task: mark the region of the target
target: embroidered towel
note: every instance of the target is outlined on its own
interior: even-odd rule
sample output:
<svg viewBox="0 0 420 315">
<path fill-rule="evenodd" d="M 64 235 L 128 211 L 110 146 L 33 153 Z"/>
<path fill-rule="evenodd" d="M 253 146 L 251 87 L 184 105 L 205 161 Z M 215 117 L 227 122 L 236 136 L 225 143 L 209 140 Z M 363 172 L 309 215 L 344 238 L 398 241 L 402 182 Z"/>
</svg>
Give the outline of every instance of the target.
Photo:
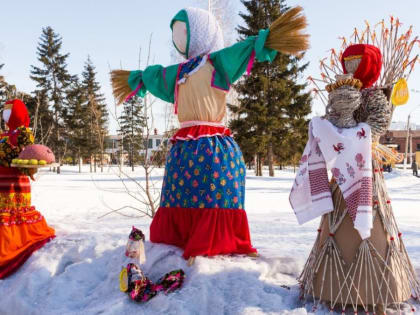
<svg viewBox="0 0 420 315">
<path fill-rule="evenodd" d="M 300 225 L 324 214 L 334 210 L 328 177 L 329 170 L 342 191 L 346 204 L 348 213 L 354 222 L 354 226 L 358 231 L 362 239 L 368 238 L 373 225 L 372 218 L 372 144 L 370 127 L 364 123 L 360 123 L 354 128 L 337 128 L 327 120 L 319 117 L 314 117 L 309 126 L 309 139 L 300 162 L 300 167 L 290 194 L 289 200 Z"/>
</svg>

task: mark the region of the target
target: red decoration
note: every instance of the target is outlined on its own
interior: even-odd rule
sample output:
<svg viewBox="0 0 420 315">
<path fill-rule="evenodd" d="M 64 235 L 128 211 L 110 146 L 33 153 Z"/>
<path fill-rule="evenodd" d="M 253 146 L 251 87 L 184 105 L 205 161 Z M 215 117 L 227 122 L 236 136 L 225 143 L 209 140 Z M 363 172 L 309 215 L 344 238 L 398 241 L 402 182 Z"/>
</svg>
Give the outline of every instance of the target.
<svg viewBox="0 0 420 315">
<path fill-rule="evenodd" d="M 12 104 L 11 115 L 7 124 L 10 130 L 12 131 L 16 129 L 21 126 L 29 127 L 30 120 L 27 108 L 25 104 L 20 100 L 18 99 L 13 99 L 15 100 L 10 100 L 5 103 L 6 104 Z"/>
<path fill-rule="evenodd" d="M 376 47 L 372 45 L 366 44 L 357 44 L 349 46 L 343 53 L 341 60 L 342 65 L 344 73 L 347 74 L 347 71 L 345 67 L 344 58 L 352 56 L 362 55 L 361 61 L 355 73 L 353 74 L 354 78 L 359 79 L 363 84 L 363 88 L 369 88 L 376 82 L 380 75 L 382 64 L 382 56 L 380 50 Z"/>
<path fill-rule="evenodd" d="M 223 126 L 219 127 L 204 125 L 195 126 L 189 127 L 179 129 L 171 139 L 170 139 L 173 144 L 178 140 L 196 140 L 202 137 L 217 136 L 215 135 L 226 136 L 230 136 L 231 134 L 230 130 Z"/>
</svg>

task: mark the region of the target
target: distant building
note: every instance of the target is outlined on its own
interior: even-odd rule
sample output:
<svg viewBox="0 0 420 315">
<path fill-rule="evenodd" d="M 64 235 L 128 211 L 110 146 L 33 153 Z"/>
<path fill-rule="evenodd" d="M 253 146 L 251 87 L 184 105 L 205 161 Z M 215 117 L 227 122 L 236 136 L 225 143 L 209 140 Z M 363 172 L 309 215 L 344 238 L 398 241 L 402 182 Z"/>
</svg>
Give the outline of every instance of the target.
<svg viewBox="0 0 420 315">
<path fill-rule="evenodd" d="M 163 146 L 166 146 L 168 142 L 167 137 L 164 135 L 159 134 L 155 128 L 153 135 L 152 133 L 148 138 L 144 137 L 142 149 L 138 152 L 143 157 L 146 153 L 146 147 L 149 159 L 152 158 L 153 154 L 158 151 L 161 151 Z M 124 162 L 128 161 L 128 153 L 126 152 L 121 156 L 121 145 L 122 135 L 108 135 L 105 140 L 105 152 L 109 157 L 113 164 L 118 163 L 122 157 Z"/>
<path fill-rule="evenodd" d="M 380 143 L 389 147 L 394 148 L 400 153 L 405 153 L 406 149 L 406 144 L 407 130 L 388 130 L 385 135 L 381 136 L 379 141 Z M 410 134 L 408 152 L 410 152 L 410 141 L 412 144 L 412 152 L 420 151 L 420 130 L 410 130 Z"/>
<path fill-rule="evenodd" d="M 161 150 L 163 145 L 167 145 L 167 139 L 165 139 L 164 135 L 154 134 L 153 135 L 149 135 L 149 139 L 144 139 L 143 146 L 144 149 L 140 150 L 140 154 L 143 155 L 146 153 L 146 149 L 147 147 L 148 156 L 150 157 L 155 152 Z"/>
</svg>

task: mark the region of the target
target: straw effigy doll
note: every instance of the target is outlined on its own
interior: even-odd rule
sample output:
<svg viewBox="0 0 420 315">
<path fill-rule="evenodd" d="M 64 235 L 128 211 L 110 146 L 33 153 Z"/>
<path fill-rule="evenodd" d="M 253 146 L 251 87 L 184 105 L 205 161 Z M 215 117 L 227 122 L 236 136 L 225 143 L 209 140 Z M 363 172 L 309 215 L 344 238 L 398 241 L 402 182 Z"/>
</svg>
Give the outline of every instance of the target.
<svg viewBox="0 0 420 315">
<path fill-rule="evenodd" d="M 181 127 L 171 140 L 173 144 L 167 157 L 162 189 L 160 206 L 150 227 L 150 238 L 152 242 L 170 244 L 184 249 L 183 258 L 192 260 L 199 255 L 211 256 L 225 254 L 256 254 L 256 249 L 252 246 L 246 213 L 244 209 L 245 179 L 246 170 L 240 149 L 230 135 L 230 130 L 223 125 L 226 109 L 226 96 L 232 83 L 239 79 L 245 71 L 249 72 L 255 59 L 259 61 L 271 61 L 276 55 L 276 50 L 286 53 L 297 53 L 307 49 L 307 35 L 300 34 L 306 23 L 299 7 L 286 12 L 274 22 L 270 29 L 261 30 L 257 36 L 253 36 L 224 49 L 222 31 L 214 16 L 205 10 L 194 8 L 187 8 L 179 12 L 170 23 L 174 45 L 179 53 L 187 59 L 184 63 L 163 67 L 159 65 L 150 66 L 141 71 L 112 71 L 112 79 L 114 94 L 120 103 L 132 95 L 144 96 L 148 91 L 158 98 L 174 104 Z"/>
<path fill-rule="evenodd" d="M 308 153 L 317 156 L 306 164 L 302 161 L 301 168 L 307 165 L 309 169 L 308 176 L 309 202 L 302 207 L 296 200 L 296 192 L 302 193 L 303 180 L 298 175 L 290 196 L 291 204 L 301 224 L 319 215 L 323 215 L 316 241 L 299 279 L 302 290 L 302 298 L 312 297 L 315 301 L 315 309 L 320 301 L 328 302 L 331 310 L 338 308 L 343 312 L 350 306 L 355 314 L 360 307 L 366 312 L 382 313 L 387 306 L 393 305 L 401 310 L 401 302 L 407 301 L 413 292 L 418 295 L 420 287 L 406 251 L 392 211 L 391 201 L 387 192 L 381 166 L 381 159 L 375 148 L 381 134 L 385 133 L 391 118 L 391 106 L 387 90 L 372 86 L 379 77 L 382 63 L 380 50 L 375 46 L 364 44 L 358 44 L 347 47 L 342 56 L 342 65 L 345 75 L 339 76 L 337 82 L 326 87 L 329 92 L 329 100 L 323 124 L 329 124 L 332 131 L 326 138 L 341 140 L 329 147 L 325 138 L 319 138 L 313 141 L 313 150 Z M 323 133 L 314 126 L 310 133 L 310 138 L 316 137 Z M 327 168 L 332 174 L 332 181 L 328 184 Z M 367 146 L 361 146 L 360 142 L 366 142 Z"/>
<path fill-rule="evenodd" d="M 31 189 L 28 174 L 32 179 L 33 171 L 26 169 L 20 169 L 10 166 L 13 159 L 17 158 L 24 147 L 33 143 L 34 139 L 29 127 L 29 117 L 27 109 L 24 103 L 19 100 L 13 100 L 5 103 L 3 111 L 3 118 L 10 130 L 0 135 L 0 280 L 14 273 L 31 255 L 35 251 L 43 246 L 55 236 L 55 230 L 48 226 L 42 214 L 31 205 Z"/>
</svg>

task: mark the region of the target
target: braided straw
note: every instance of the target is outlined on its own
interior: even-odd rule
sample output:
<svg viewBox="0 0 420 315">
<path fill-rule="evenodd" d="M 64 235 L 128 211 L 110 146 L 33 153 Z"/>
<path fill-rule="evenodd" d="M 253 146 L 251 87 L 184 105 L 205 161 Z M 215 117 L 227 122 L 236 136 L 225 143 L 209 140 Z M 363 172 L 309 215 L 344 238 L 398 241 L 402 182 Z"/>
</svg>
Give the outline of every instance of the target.
<svg viewBox="0 0 420 315">
<path fill-rule="evenodd" d="M 358 90 L 360 90 L 363 85 L 361 81 L 357 79 L 353 78 L 351 79 L 347 79 L 338 81 L 332 84 L 327 85 L 325 88 L 328 91 L 326 92 L 330 92 L 342 86 L 347 85 L 351 86 L 357 89 Z"/>
<path fill-rule="evenodd" d="M 283 13 L 280 17 L 276 19 L 270 27 L 270 31 L 265 46 L 283 53 L 295 55 L 310 48 L 308 40 L 309 35 L 301 32 L 306 28 L 307 24 L 306 18 L 302 13 L 303 8 L 298 6 L 290 9 Z"/>
<path fill-rule="evenodd" d="M 122 104 L 125 101 L 126 97 L 132 93 L 132 91 L 129 85 L 128 84 L 128 80 L 130 73 L 130 71 L 122 70 L 115 70 L 111 71 L 111 82 L 114 96 L 118 105 Z"/>
</svg>

